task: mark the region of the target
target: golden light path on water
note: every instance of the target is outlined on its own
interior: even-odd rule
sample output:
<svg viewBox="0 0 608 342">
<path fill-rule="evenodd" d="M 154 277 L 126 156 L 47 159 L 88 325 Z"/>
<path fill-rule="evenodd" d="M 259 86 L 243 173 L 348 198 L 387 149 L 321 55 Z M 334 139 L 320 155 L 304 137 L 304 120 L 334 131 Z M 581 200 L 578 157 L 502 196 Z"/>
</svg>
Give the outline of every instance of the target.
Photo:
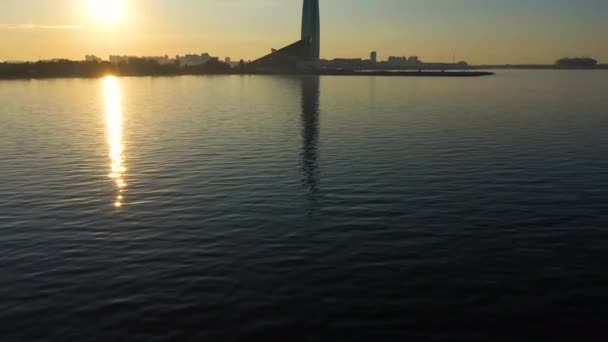
<svg viewBox="0 0 608 342">
<path fill-rule="evenodd" d="M 122 140 L 122 124 L 123 118 L 121 106 L 121 101 L 120 84 L 118 78 L 112 76 L 108 76 L 103 79 L 107 130 L 107 135 L 110 153 L 109 154 L 111 161 L 111 172 L 109 176 L 115 182 L 117 189 L 117 194 L 113 204 L 117 208 L 123 207 L 124 202 L 124 193 L 127 185 L 125 182 L 124 177 L 126 170 L 123 157 L 124 148 Z"/>
</svg>

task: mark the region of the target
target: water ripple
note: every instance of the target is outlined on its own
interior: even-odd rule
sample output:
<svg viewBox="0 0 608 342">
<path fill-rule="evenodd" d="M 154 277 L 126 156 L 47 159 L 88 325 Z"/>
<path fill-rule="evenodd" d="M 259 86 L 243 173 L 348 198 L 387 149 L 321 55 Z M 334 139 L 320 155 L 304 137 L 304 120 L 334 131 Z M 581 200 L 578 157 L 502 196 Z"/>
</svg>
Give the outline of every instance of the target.
<svg viewBox="0 0 608 342">
<path fill-rule="evenodd" d="M 107 80 L 61 80 L 0 82 L 2 133 L 0 137 L 0 269 L 0 301 L 1 335 L 8 341 L 102 341 L 245 340 L 274 338 L 373 340 L 432 339 L 441 340 L 514 340 L 527 336 L 509 327 L 530 328 L 539 340 L 597 332 L 606 320 L 605 242 L 608 238 L 607 127 L 608 100 L 600 90 L 608 88 L 606 72 L 505 72 L 492 78 L 464 80 L 411 78 L 272 77 L 257 76 L 150 78 L 122 78 Z"/>
</svg>

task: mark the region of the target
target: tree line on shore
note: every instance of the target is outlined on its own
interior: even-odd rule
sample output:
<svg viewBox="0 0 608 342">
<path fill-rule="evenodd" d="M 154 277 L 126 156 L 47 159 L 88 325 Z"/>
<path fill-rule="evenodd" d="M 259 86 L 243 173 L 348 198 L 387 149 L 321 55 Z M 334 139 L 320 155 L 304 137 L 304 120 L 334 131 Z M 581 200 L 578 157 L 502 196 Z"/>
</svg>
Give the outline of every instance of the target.
<svg viewBox="0 0 608 342">
<path fill-rule="evenodd" d="M 204 64 L 189 66 L 176 63 L 161 64 L 157 61 L 143 58 L 132 58 L 115 64 L 107 62 L 76 61 L 66 60 L 13 63 L 0 63 L 0 78 L 8 79 L 31 78 L 76 77 L 102 77 L 107 75 L 126 76 L 156 76 L 213 74 L 236 74 L 244 72 L 248 68 L 243 60 L 235 67 L 217 60 L 212 60 Z"/>
</svg>

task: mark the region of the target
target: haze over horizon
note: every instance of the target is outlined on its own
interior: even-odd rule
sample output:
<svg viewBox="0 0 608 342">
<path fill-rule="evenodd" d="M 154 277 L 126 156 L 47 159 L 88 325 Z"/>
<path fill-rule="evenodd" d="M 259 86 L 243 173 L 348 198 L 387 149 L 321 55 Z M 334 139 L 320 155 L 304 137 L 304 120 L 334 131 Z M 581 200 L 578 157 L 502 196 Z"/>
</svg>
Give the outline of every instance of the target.
<svg viewBox="0 0 608 342">
<path fill-rule="evenodd" d="M 608 23 L 601 18 L 608 10 L 608 2 L 600 0 L 583 0 L 575 2 L 564 0 L 516 0 L 507 2 L 498 0 L 347 0 L 321 0 L 322 58 L 351 57 L 367 57 L 372 50 L 378 51 L 380 58 L 385 59 L 391 55 L 417 55 L 425 61 L 450 61 L 454 58 L 476 64 L 548 64 L 563 56 L 591 56 L 602 62 L 608 61 L 608 50 L 603 33 L 608 31 Z M 92 13 L 86 0 L 5 0 L 0 15 L 0 39 L 3 43 L 0 60 L 34 60 L 52 58 L 82 59 L 86 53 L 106 58 L 109 54 L 132 55 L 170 55 L 208 52 L 214 55 L 253 60 L 298 38 L 300 29 L 301 0 L 125 0 L 120 18 L 105 22 Z"/>
</svg>

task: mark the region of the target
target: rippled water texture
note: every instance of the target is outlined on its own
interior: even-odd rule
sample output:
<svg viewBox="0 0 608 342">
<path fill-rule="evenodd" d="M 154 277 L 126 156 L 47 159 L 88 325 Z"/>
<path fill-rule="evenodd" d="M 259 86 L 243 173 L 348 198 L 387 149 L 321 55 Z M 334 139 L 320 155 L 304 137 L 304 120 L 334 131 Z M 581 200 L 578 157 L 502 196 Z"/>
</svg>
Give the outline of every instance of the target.
<svg viewBox="0 0 608 342">
<path fill-rule="evenodd" d="M 608 318 L 608 73 L 597 71 L 503 71 L 492 77 L 471 79 L 351 77 L 306 77 L 242 76 L 154 78 L 115 78 L 0 82 L 0 341 L 179 341 L 246 340 L 281 337 L 285 340 L 345 340 L 462 339 L 493 341 L 535 336 L 537 341 L 559 336 L 586 336 L 600 330 Z"/>
</svg>

